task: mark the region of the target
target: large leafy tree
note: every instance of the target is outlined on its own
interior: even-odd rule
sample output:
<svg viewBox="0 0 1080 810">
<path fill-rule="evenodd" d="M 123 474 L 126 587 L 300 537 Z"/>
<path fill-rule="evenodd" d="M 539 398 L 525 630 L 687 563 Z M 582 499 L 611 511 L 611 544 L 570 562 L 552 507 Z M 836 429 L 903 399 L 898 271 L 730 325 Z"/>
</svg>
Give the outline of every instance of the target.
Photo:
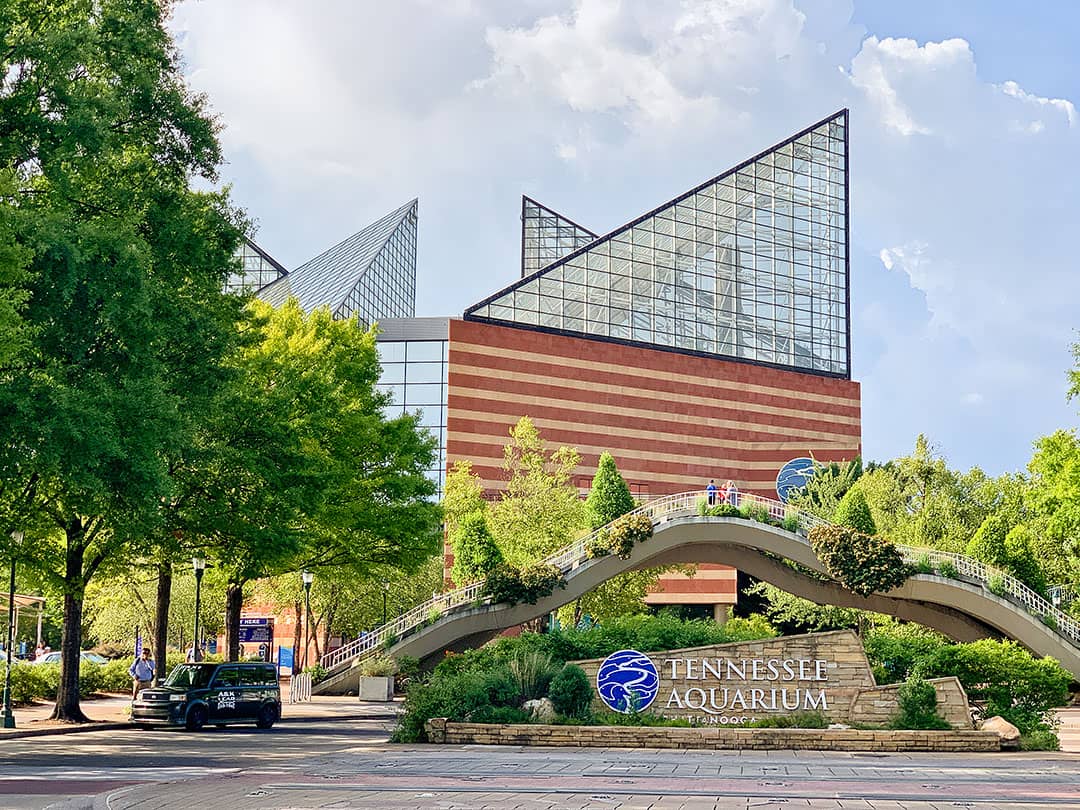
<svg viewBox="0 0 1080 810">
<path fill-rule="evenodd" d="M 1080 439 L 1075 431 L 1060 430 L 1037 440 L 1034 454 L 1029 464 L 1032 485 L 1025 491 L 1024 501 L 1031 514 L 1024 524 L 1029 535 L 1028 542 L 1053 582 L 1080 584 Z"/>
<path fill-rule="evenodd" d="M 376 332 L 354 320 L 335 320 L 325 308 L 306 315 L 294 300 L 277 309 L 256 301 L 249 305 L 260 324 L 260 339 L 245 347 L 236 361 L 240 372 L 225 407 L 220 408 L 220 427 L 210 437 L 209 470 L 195 464 L 184 487 L 198 491 L 191 528 L 205 541 L 230 582 L 226 607 L 227 646 L 230 657 L 236 654 L 244 585 L 250 580 L 304 568 L 337 569 L 360 579 L 385 566 L 415 571 L 439 548 L 441 510 L 431 499 L 436 487 L 424 474 L 435 456 L 435 439 L 418 428 L 417 416 L 384 417 L 390 396 L 375 389 L 381 371 L 375 346 Z"/>
<path fill-rule="evenodd" d="M 0 256 L 0 329 L 12 329 L 12 311 L 18 312 L 19 351 L 0 365 L 0 488 L 7 531 L 19 524 L 34 540 L 19 551 L 64 593 L 63 667 L 54 717 L 83 721 L 77 690 L 83 602 L 88 581 L 102 571 L 122 568 L 160 521 L 160 504 L 171 490 L 166 457 L 191 439 L 183 415 L 187 397 L 200 380 L 190 374 L 215 365 L 233 341 L 238 303 L 221 292 L 243 225 L 224 194 L 191 192 L 191 177 L 214 181 L 220 156 L 213 120 L 183 84 L 176 52 L 162 22 L 168 6 L 156 0 L 16 0 L 0 8 L 0 172 L 5 192 L 0 202 L 0 228 L 8 241 Z M 14 279 L 20 290 L 3 289 Z"/>
<path fill-rule="evenodd" d="M 489 508 L 489 526 L 505 559 L 512 564 L 521 565 L 534 562 L 566 545 L 587 526 L 585 507 L 576 488 L 572 484 L 572 476 L 580 461 L 579 451 L 568 447 L 560 447 L 548 454 L 538 430 L 530 418 L 524 415 L 510 431 L 510 441 L 504 448 L 503 468 L 508 477 L 507 486 L 498 501 Z"/>
</svg>

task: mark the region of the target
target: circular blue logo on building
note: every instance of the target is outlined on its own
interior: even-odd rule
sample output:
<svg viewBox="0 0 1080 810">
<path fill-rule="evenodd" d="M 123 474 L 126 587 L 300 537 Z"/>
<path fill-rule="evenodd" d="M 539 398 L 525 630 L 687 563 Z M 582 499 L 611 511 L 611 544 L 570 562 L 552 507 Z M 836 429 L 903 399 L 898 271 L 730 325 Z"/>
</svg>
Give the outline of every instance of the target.
<svg viewBox="0 0 1080 810">
<path fill-rule="evenodd" d="M 600 665 L 597 676 L 597 690 L 603 702 L 612 710 L 622 713 L 630 713 L 635 710 L 640 711 L 648 707 L 656 697 L 659 689 L 659 678 L 655 665 L 646 655 L 634 650 L 621 650 L 610 655 Z"/>
<path fill-rule="evenodd" d="M 778 497 L 782 502 L 787 503 L 789 495 L 795 490 L 802 488 L 815 473 L 815 461 L 810 458 L 796 458 L 786 463 L 779 472 L 776 482 L 776 490 Z"/>
</svg>

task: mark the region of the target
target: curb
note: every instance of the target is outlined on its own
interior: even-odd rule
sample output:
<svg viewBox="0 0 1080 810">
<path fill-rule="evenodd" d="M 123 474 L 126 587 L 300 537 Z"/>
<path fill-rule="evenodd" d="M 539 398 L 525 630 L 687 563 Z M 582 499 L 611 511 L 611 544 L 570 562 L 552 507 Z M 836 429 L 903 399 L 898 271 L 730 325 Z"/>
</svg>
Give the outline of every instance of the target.
<svg viewBox="0 0 1080 810">
<path fill-rule="evenodd" d="M 9 732 L 0 732 L 0 742 L 6 739 L 14 739 L 55 735 L 60 735 L 101 731 L 123 730 L 131 727 L 130 722 L 104 722 L 96 722 L 58 726 L 43 728 L 34 728 Z"/>
<path fill-rule="evenodd" d="M 116 722 L 112 721 L 100 721 L 81 724 L 61 725 L 4 732 L 0 732 L 0 744 L 4 740 L 91 732 L 136 729 L 129 721 Z M 366 714 L 350 714 L 327 717 L 307 716 L 293 717 L 283 716 L 278 722 L 285 725 L 341 720 L 376 720 L 397 721 L 397 715 Z"/>
</svg>

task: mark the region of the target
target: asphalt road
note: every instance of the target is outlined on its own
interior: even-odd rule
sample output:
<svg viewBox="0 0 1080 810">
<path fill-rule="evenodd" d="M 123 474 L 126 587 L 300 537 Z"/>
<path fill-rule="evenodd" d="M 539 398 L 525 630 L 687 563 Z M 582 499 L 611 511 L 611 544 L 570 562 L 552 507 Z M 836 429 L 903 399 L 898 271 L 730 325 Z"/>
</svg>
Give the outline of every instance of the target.
<svg viewBox="0 0 1080 810">
<path fill-rule="evenodd" d="M 289 808 L 378 808 L 382 810 L 475 808 L 549 810 L 560 808 L 645 808 L 675 810 L 766 807 L 841 808 L 900 810 L 1080 808 L 1080 757 L 1068 754 L 876 754 L 805 752 L 689 752 L 645 750 L 388 745 L 386 721 L 355 720 L 297 723 L 262 732 L 240 727 L 193 734 L 169 731 L 100 732 L 6 741 L 0 744 L 0 808 L 72 810 L 90 808 L 161 810 L 184 807 L 212 807 L 233 810 L 271 810 Z"/>
<path fill-rule="evenodd" d="M 265 732 L 246 726 L 211 728 L 197 734 L 172 729 L 103 731 L 8 740 L 0 740 L 0 809 L 34 810 L 49 807 L 67 799 L 62 808 L 92 807 L 92 800 L 82 798 L 141 783 L 158 783 L 240 773 L 285 772 L 315 758 L 349 748 L 386 741 L 390 725 L 385 721 L 365 720 L 326 720 L 280 724 Z"/>
</svg>

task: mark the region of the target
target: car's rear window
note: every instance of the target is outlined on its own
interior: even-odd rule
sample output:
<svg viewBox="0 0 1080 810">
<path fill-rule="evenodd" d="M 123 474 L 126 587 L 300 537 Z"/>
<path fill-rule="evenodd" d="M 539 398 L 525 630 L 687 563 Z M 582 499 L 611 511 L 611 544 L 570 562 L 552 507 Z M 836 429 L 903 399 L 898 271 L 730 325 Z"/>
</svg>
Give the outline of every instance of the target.
<svg viewBox="0 0 1080 810">
<path fill-rule="evenodd" d="M 277 679 L 274 666 L 250 666 L 250 667 L 240 667 L 240 685 L 251 686 L 277 685 Z"/>
</svg>

